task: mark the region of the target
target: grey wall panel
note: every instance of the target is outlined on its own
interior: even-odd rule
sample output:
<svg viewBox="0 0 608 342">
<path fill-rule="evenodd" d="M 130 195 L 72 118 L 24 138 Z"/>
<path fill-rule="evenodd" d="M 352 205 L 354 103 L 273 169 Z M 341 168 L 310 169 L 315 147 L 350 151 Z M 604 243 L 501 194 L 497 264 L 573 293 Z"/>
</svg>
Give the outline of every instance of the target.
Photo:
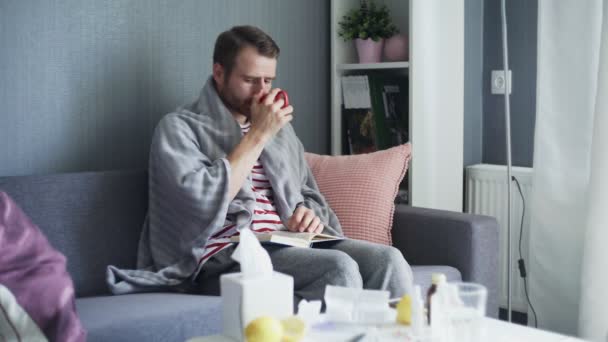
<svg viewBox="0 0 608 342">
<path fill-rule="evenodd" d="M 511 102 L 512 160 L 514 166 L 532 166 L 536 107 L 537 22 L 538 0 L 512 0 L 507 2 L 508 39 L 509 47 L 509 62 L 513 75 L 513 90 L 510 97 Z M 504 117 L 504 95 L 491 95 L 490 90 L 490 80 L 491 70 L 502 69 L 502 38 L 499 0 L 490 0 L 485 2 L 484 29 L 483 118 L 483 163 L 506 164 L 505 122 Z"/>
<path fill-rule="evenodd" d="M 464 83 L 464 148 L 463 165 L 466 166 L 474 164 L 481 163 L 482 159 L 483 95 L 482 88 L 483 84 L 483 18 L 484 14 L 483 7 L 483 0 L 465 0 L 465 56 L 464 60 L 465 66 Z"/>
<path fill-rule="evenodd" d="M 293 125 L 308 151 L 322 153 L 329 152 L 329 36 L 329 5 L 325 0 L 251 1 L 226 0 L 202 1 L 120 0 L 110 1 L 78 0 L 2 0 L 0 8 L 0 175 L 10 175 L 110 169 L 145 168 L 151 135 L 155 125 L 162 115 L 195 98 L 211 70 L 211 59 L 214 41 L 218 34 L 233 25 L 250 24 L 260 26 L 274 37 L 281 49 L 276 85 L 288 90 L 297 113 Z"/>
</svg>

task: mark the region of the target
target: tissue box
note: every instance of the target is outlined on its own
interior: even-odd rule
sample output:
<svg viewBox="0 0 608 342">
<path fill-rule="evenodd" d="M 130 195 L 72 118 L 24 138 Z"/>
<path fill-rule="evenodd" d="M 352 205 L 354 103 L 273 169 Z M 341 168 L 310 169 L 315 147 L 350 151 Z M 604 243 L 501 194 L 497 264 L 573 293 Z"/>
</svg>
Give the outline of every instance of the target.
<svg viewBox="0 0 608 342">
<path fill-rule="evenodd" d="M 371 290 L 327 285 L 325 290 L 326 316 L 330 321 L 339 322 L 352 322 L 370 324 L 375 324 L 395 322 L 395 311 L 389 308 L 389 292 L 380 290 Z"/>
<path fill-rule="evenodd" d="M 280 319 L 293 315 L 293 296 L 294 284 L 291 276 L 274 271 L 272 274 L 250 278 L 244 278 L 241 273 L 235 273 L 225 274 L 220 277 L 222 304 L 223 331 L 224 335 L 237 340 L 243 340 L 243 331 L 249 322 L 258 317 L 264 315 L 271 316 Z"/>
</svg>

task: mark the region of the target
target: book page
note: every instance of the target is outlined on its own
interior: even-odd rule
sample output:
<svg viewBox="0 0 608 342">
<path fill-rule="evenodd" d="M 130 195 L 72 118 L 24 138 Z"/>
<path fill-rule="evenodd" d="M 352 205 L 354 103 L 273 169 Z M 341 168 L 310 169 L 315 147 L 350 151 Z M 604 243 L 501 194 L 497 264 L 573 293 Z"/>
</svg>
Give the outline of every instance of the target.
<svg viewBox="0 0 608 342">
<path fill-rule="evenodd" d="M 270 233 L 270 234 L 278 236 L 283 236 L 296 239 L 300 239 L 308 241 L 311 241 L 316 234 L 307 232 L 300 232 L 280 231 L 275 231 Z"/>
<path fill-rule="evenodd" d="M 274 231 L 272 232 L 254 233 L 255 237 L 262 243 L 275 243 L 285 245 L 301 247 L 310 247 L 311 243 L 328 241 L 341 240 L 344 238 L 325 234 L 318 234 L 307 232 Z M 241 237 L 233 235 L 230 239 L 231 242 L 239 242 Z"/>
<path fill-rule="evenodd" d="M 322 240 L 331 239 L 341 239 L 340 237 L 324 234 L 318 234 L 307 232 L 300 232 L 280 231 L 276 231 L 269 233 L 273 235 L 283 236 L 296 239 L 300 239 L 308 241 Z"/>
<path fill-rule="evenodd" d="M 354 108 L 371 108 L 371 100 L 370 98 L 368 76 L 341 76 L 342 86 L 342 91 L 344 107 L 347 109 Z"/>
</svg>

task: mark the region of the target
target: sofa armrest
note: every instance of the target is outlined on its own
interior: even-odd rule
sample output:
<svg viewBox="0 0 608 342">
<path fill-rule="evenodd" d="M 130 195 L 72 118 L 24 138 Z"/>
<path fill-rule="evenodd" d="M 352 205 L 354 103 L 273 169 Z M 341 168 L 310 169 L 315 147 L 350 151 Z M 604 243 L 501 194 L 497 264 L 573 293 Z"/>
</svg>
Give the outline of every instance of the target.
<svg viewBox="0 0 608 342">
<path fill-rule="evenodd" d="M 441 210 L 420 208 L 403 205 L 396 205 L 392 232 L 393 246 L 400 250 L 410 265 L 447 265 L 457 268 L 461 273 L 463 281 L 480 283 L 488 288 L 488 315 L 495 317 L 498 313 L 498 283 L 499 229 L 498 222 L 493 217 Z"/>
</svg>

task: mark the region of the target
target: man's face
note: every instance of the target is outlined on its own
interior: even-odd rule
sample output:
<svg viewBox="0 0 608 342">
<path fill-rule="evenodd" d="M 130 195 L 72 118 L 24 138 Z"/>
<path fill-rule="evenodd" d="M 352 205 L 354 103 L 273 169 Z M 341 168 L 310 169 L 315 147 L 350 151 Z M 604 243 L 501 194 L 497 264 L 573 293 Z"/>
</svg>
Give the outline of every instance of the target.
<svg viewBox="0 0 608 342">
<path fill-rule="evenodd" d="M 216 63 L 213 67 L 213 75 L 217 88 L 217 90 L 224 103 L 233 114 L 239 114 L 249 118 L 252 100 L 254 95 L 268 93 L 275 77 L 277 60 L 275 58 L 271 58 L 260 55 L 253 47 L 244 47 L 236 57 L 234 68 L 228 76 L 222 66 Z"/>
</svg>

